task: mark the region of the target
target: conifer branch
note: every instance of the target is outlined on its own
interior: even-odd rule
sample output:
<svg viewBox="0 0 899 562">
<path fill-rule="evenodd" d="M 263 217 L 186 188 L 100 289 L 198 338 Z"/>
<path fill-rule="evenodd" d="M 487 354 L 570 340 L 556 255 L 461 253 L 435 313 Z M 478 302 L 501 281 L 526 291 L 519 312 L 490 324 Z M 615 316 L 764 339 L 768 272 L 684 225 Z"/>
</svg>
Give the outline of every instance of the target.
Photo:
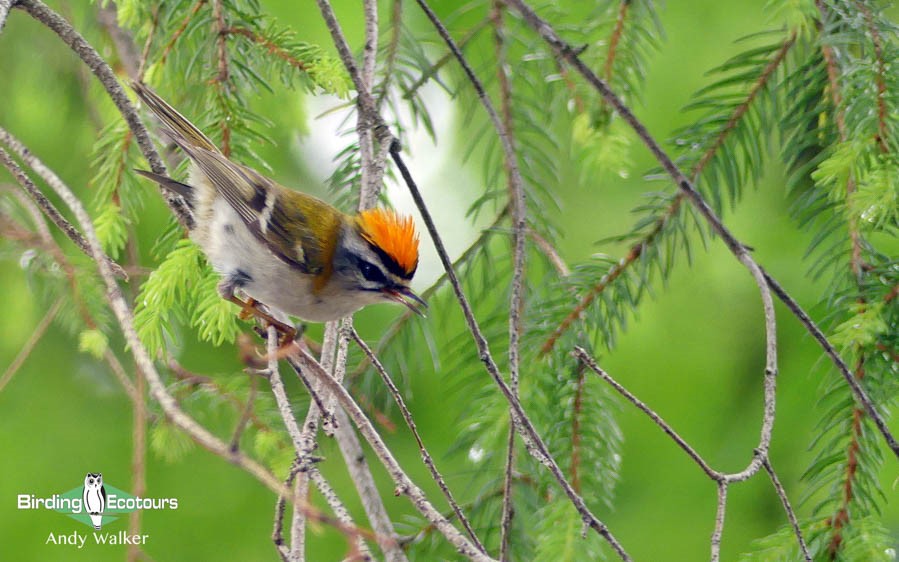
<svg viewBox="0 0 899 562">
<path fill-rule="evenodd" d="M 598 297 L 617 280 L 624 271 L 637 262 L 647 247 L 654 244 L 665 227 L 678 213 L 686 193 L 680 190 L 665 210 L 657 219 L 650 230 L 636 243 L 630 249 L 626 255 L 616 264 L 585 294 L 544 343 L 540 351 L 544 356 L 551 351 L 558 340 Z M 795 45 L 796 33 L 792 32 L 783 43 L 755 81 L 744 99 L 735 109 L 724 126 L 720 130 L 713 141 L 691 170 L 691 177 L 696 181 L 736 128 L 737 124 L 744 118 L 760 92 L 770 84 L 775 72 L 784 62 L 789 51 Z M 629 3 L 625 1 L 622 5 Z"/>
<path fill-rule="evenodd" d="M 562 58 L 577 70 L 629 124 L 679 188 L 708 222 L 713 230 L 725 243 L 730 251 L 746 266 L 752 271 L 752 265 L 758 266 L 749 255 L 744 245 L 737 240 L 723 224 L 686 177 L 636 117 L 592 70 L 583 63 L 574 49 L 560 38 L 552 27 L 538 16 L 523 0 L 505 0 L 522 15 L 524 19 L 554 50 Z M 857 399 L 862 402 L 895 455 L 899 458 L 899 445 L 862 387 L 857 383 L 845 364 L 822 333 L 812 331 L 811 326 L 800 315 L 801 308 L 768 273 L 761 270 L 769 286 L 811 332 L 840 370 L 852 389 Z M 808 318 L 803 311 L 802 316 Z"/>
<path fill-rule="evenodd" d="M 82 203 L 52 170 L 48 168 L 31 153 L 27 152 L 28 157 L 20 156 L 56 193 L 71 210 L 80 224 L 106 289 L 105 296 L 119 324 L 137 367 L 146 378 L 151 396 L 158 402 L 166 418 L 203 448 L 237 466 L 251 475 L 273 492 L 289 496 L 294 503 L 301 505 L 306 516 L 322 523 L 333 526 L 349 538 L 360 535 L 371 536 L 371 532 L 344 524 L 309 505 L 304 498 L 295 497 L 274 475 L 263 466 L 239 451 L 232 451 L 229 445 L 217 437 L 184 411 L 169 392 L 135 330 L 133 316 L 111 269 L 105 260 L 93 224 Z"/>
<path fill-rule="evenodd" d="M 569 498 L 586 524 L 606 540 L 622 560 L 632 560 L 622 546 L 603 522 L 592 513 L 581 496 L 574 491 L 525 412 L 520 402 L 504 380 L 490 351 L 488 343 L 475 317 L 470 304 L 453 269 L 451 261 L 424 200 L 402 157 L 398 144 L 394 143 L 391 147 L 391 155 L 418 208 L 446 272 L 456 297 L 460 304 L 468 328 L 475 342 L 479 357 L 491 377 L 509 403 L 517 421 L 516 427 L 530 454 L 540 463 L 544 464 Z"/>
<path fill-rule="evenodd" d="M 160 175 L 165 175 L 166 169 L 134 107 L 116 78 L 114 72 L 99 54 L 65 19 L 38 0 L 18 0 L 16 6 L 26 11 L 34 18 L 52 30 L 75 52 L 97 77 L 122 115 L 128 126 L 134 134 L 141 151 L 147 160 L 153 172 Z M 162 189 L 164 199 L 181 224 L 188 229 L 193 225 L 192 213 L 183 198 L 178 194 Z"/>
<path fill-rule="evenodd" d="M 501 0 L 493 0 L 491 10 L 494 32 L 494 48 L 496 59 L 496 70 L 499 87 L 501 118 L 494 119 L 494 126 L 501 139 L 513 222 L 513 269 L 508 330 L 509 336 L 509 378 L 511 391 L 518 396 L 520 360 L 520 340 L 522 331 L 524 302 L 523 297 L 527 226 L 527 210 L 522 180 L 518 165 L 517 146 L 513 124 L 511 83 L 508 76 L 504 22 L 504 5 Z M 513 511 L 512 485 L 515 457 L 514 416 L 509 417 L 513 420 L 509 428 L 504 479 L 504 491 L 501 521 L 501 537 L 500 560 L 506 562 L 509 558 L 509 546 L 511 538 Z M 489 103 L 482 86 L 475 80 L 471 81 L 489 113 Z M 453 48 L 448 33 L 444 38 L 450 45 L 462 65 L 467 65 L 458 48 Z M 470 80 L 474 77 L 473 71 L 466 70 Z"/>
<path fill-rule="evenodd" d="M 160 65 L 164 65 L 168 57 L 175 45 L 186 30 L 187 27 L 193 18 L 206 3 L 208 0 L 198 0 L 192 7 L 182 20 L 179 25 L 172 34 L 169 40 L 164 47 L 158 60 Z"/>
<path fill-rule="evenodd" d="M 877 116 L 877 123 L 878 133 L 876 137 L 876 141 L 882 154 L 888 154 L 890 150 L 888 142 L 889 138 L 887 123 L 889 111 L 886 104 L 887 89 L 885 75 L 887 71 L 883 54 L 883 46 L 880 32 L 874 21 L 873 15 L 869 7 L 862 1 L 856 0 L 856 4 L 863 15 L 874 50 L 873 58 L 875 73 Z"/>
<path fill-rule="evenodd" d="M 262 48 L 268 53 L 284 61 L 291 66 L 302 72 L 308 72 L 309 68 L 307 63 L 295 57 L 281 46 L 267 37 L 245 27 L 233 26 L 224 30 L 224 34 L 242 36 L 247 39 L 252 43 Z"/>
<path fill-rule="evenodd" d="M 606 81 L 611 82 L 618 45 L 622 37 L 625 23 L 632 0 L 620 0 L 616 20 L 615 26 L 609 40 L 608 52 L 604 66 L 603 74 Z"/>
<path fill-rule="evenodd" d="M 423 461 L 431 473 L 432 477 L 443 493 L 451 507 L 454 514 L 459 520 L 468 535 L 481 552 L 486 554 L 486 550 L 474 531 L 469 521 L 465 516 L 447 485 L 444 478 L 437 468 L 419 433 L 411 413 L 407 407 L 400 391 L 391 378 L 387 371 L 369 347 L 354 329 L 350 327 L 350 335 L 375 368 L 397 405 L 418 446 Z"/>
<path fill-rule="evenodd" d="M 448 51 L 426 70 L 420 76 L 406 91 L 403 96 L 407 100 L 412 98 L 420 88 L 438 73 L 441 68 L 454 58 L 454 52 Z M 464 49 L 480 32 L 491 24 L 490 18 L 484 18 L 476 24 L 459 40 L 458 45 L 460 49 Z"/>
</svg>

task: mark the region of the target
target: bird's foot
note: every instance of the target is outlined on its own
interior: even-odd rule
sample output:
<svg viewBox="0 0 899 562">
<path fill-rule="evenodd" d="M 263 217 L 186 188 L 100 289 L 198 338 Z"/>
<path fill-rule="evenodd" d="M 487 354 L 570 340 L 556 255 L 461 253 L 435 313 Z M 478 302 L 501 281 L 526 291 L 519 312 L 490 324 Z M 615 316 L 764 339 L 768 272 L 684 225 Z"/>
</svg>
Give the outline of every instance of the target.
<svg viewBox="0 0 899 562">
<path fill-rule="evenodd" d="M 276 329 L 280 333 L 279 342 L 279 348 L 284 348 L 288 346 L 296 339 L 298 332 L 296 328 L 277 319 L 267 312 L 261 309 L 258 302 L 250 297 L 246 302 L 231 294 L 225 298 L 241 307 L 238 317 L 244 320 L 254 317 L 258 318 Z"/>
</svg>

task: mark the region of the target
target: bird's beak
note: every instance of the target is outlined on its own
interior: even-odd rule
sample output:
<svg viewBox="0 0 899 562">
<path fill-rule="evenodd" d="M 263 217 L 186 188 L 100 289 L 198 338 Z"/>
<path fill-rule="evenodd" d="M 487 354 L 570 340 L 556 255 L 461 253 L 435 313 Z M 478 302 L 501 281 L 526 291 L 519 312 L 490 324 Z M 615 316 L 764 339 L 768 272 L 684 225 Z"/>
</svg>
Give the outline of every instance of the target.
<svg viewBox="0 0 899 562">
<path fill-rule="evenodd" d="M 384 295 L 393 301 L 401 303 L 420 316 L 424 317 L 427 306 L 426 302 L 413 292 L 410 288 L 403 286 L 395 286 L 383 290 Z"/>
</svg>

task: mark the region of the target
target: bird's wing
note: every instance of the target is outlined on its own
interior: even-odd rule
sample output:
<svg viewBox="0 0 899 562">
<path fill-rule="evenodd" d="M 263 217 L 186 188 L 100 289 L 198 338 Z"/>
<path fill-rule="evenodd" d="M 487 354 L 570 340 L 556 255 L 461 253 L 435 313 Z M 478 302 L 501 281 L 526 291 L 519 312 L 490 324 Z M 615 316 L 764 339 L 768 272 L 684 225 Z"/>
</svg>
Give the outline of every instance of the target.
<svg viewBox="0 0 899 562">
<path fill-rule="evenodd" d="M 250 168 L 232 162 L 219 152 L 188 146 L 185 151 L 207 177 L 216 190 L 238 214 L 249 229 L 270 251 L 289 265 L 304 273 L 316 273 L 308 264 L 307 257 L 317 249 L 311 246 L 315 242 L 308 237 L 292 235 L 287 224 L 307 232 L 308 219 L 299 207 L 279 204 L 279 199 L 285 197 L 285 189 Z"/>
</svg>

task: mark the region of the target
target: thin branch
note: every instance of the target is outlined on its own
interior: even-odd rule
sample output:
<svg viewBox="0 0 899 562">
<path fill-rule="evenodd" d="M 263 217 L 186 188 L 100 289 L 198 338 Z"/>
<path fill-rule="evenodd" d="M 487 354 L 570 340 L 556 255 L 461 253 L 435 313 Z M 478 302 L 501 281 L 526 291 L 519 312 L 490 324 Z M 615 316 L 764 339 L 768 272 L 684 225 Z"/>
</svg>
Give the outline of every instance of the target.
<svg viewBox="0 0 899 562">
<path fill-rule="evenodd" d="M 556 270 L 560 277 L 567 277 L 571 274 L 570 269 L 556 248 L 545 238 L 538 232 L 532 228 L 528 228 L 528 235 L 534 243 Z"/>
<path fill-rule="evenodd" d="M 391 37 L 386 49 L 385 61 L 383 74 L 384 78 L 379 85 L 379 93 L 377 101 L 377 108 L 380 110 L 390 91 L 390 82 L 394 75 L 396 62 L 402 30 L 402 0 L 393 0 L 392 7 L 390 27 L 391 31 Z"/>
<path fill-rule="evenodd" d="M 105 295 L 124 335 L 125 341 L 136 363 L 136 367 L 145 375 L 151 396 L 158 402 L 167 419 L 203 448 L 237 466 L 251 475 L 273 492 L 290 496 L 292 501 L 301 505 L 307 517 L 335 527 L 349 538 L 360 535 L 371 536 L 370 532 L 343 523 L 320 512 L 301 498 L 294 497 L 278 479 L 262 465 L 238 451 L 231 451 L 229 445 L 217 437 L 183 410 L 167 389 L 153 362 L 135 330 L 133 316 L 111 269 L 105 260 L 93 223 L 81 202 L 56 174 L 29 152 L 26 162 L 57 194 L 71 210 L 79 222 L 106 289 Z"/>
<path fill-rule="evenodd" d="M 854 376 L 836 350 L 816 324 L 801 307 L 779 284 L 776 280 L 763 270 L 767 283 L 778 297 L 787 307 L 818 343 L 837 368 L 852 391 L 855 397 L 862 405 L 866 413 L 872 419 L 891 450 L 899 459 L 899 444 L 890 431 L 885 421 L 876 408 L 873 402 L 859 382 Z"/>
<path fill-rule="evenodd" d="M 645 249 L 655 243 L 659 235 L 667 224 L 679 211 L 682 203 L 687 194 L 680 190 L 668 206 L 656 220 L 648 232 L 630 248 L 626 256 L 613 266 L 582 298 L 547 339 L 540 350 L 542 355 L 550 352 L 558 340 L 595 300 L 603 292 L 629 267 L 638 261 Z M 796 33 L 791 33 L 783 43 L 755 81 L 743 101 L 736 107 L 726 123 L 718 132 L 715 138 L 691 170 L 691 177 L 698 178 L 705 168 L 735 129 L 737 125 L 747 114 L 753 102 L 772 79 L 777 68 L 785 62 L 787 53 L 795 45 Z"/>
<path fill-rule="evenodd" d="M 171 35 L 170 39 L 163 49 L 159 59 L 159 64 L 164 65 L 168 56 L 181 36 L 185 31 L 190 22 L 193 18 L 206 3 L 207 0 L 198 0 Z"/>
<path fill-rule="evenodd" d="M 574 354 L 580 361 L 612 387 L 616 391 L 642 411 L 658 426 L 713 480 L 720 481 L 724 479 L 724 475 L 714 469 L 666 422 L 653 410 L 604 371 L 584 348 L 579 346 L 574 348 Z"/>
<path fill-rule="evenodd" d="M 521 404 L 510 388 L 505 382 L 490 351 L 488 343 L 481 330 L 459 280 L 452 267 L 452 263 L 421 194 L 402 157 L 398 143 L 391 145 L 391 155 L 419 210 L 461 307 L 466 323 L 478 349 L 479 356 L 487 371 L 511 406 L 513 414 L 517 419 L 518 429 L 530 454 L 547 467 L 571 501 L 587 525 L 603 537 L 623 560 L 630 560 L 629 556 L 608 529 L 590 510 L 581 496 L 574 491 L 525 412 Z"/>
<path fill-rule="evenodd" d="M 608 52 L 604 66 L 604 77 L 607 82 L 611 82 L 617 52 L 617 48 L 623 34 L 624 27 L 632 0 L 621 0 L 619 6 L 613 31 L 610 37 Z"/>
<path fill-rule="evenodd" d="M 18 0 L 17 6 L 25 10 L 33 17 L 51 29 L 78 55 L 97 77 L 120 112 L 136 138 L 141 151 L 147 160 L 153 172 L 165 176 L 166 169 L 133 105 L 110 67 L 91 45 L 63 18 L 39 0 Z M 183 226 L 189 229 L 193 224 L 193 215 L 182 197 L 173 191 L 161 189 L 167 204 Z"/>
<path fill-rule="evenodd" d="M 486 553 L 486 550 L 478 538 L 471 525 L 454 498 L 443 477 L 438 470 L 419 433 L 413 418 L 399 390 L 384 367 L 369 347 L 354 329 L 351 329 L 350 334 L 352 338 L 372 363 L 391 394 L 417 443 L 424 463 L 428 468 L 433 478 L 440 488 L 450 505 L 455 515 L 462 524 L 469 536 L 482 552 Z"/>
<path fill-rule="evenodd" d="M 90 256 L 90 249 L 83 235 L 67 220 L 63 216 L 27 175 L 6 152 L 0 149 L 0 161 L 17 181 L 33 201 L 56 226 L 86 255 Z M 25 162 L 29 162 L 30 155 L 26 147 L 4 129 L 0 127 L 0 143 L 5 145 Z M 127 280 L 128 276 L 122 267 L 105 254 L 104 259 L 116 277 Z"/>
<path fill-rule="evenodd" d="M 107 348 L 104 357 L 113 374 L 122 386 L 136 408 L 139 400 L 142 400 L 144 395 L 143 390 L 139 391 L 135 384 L 128 375 L 118 358 L 111 350 Z M 135 378 L 140 378 L 139 373 Z"/>
<path fill-rule="evenodd" d="M 786 299 L 792 300 L 778 284 L 755 263 L 744 245 L 737 240 L 695 189 L 691 181 L 687 178 L 633 113 L 607 85 L 579 57 L 577 51 L 559 37 L 553 28 L 543 20 L 522 0 L 507 0 L 523 17 L 526 22 L 551 46 L 556 53 L 574 67 L 600 94 L 631 127 L 679 188 L 696 208 L 739 261 L 750 270 L 757 282 L 760 273 L 768 285 L 795 314 L 796 310 L 790 306 Z M 899 446 L 865 392 L 853 377 L 835 351 L 828 352 L 843 374 L 858 399 L 863 402 L 895 455 L 899 458 Z M 822 333 L 820 339 L 813 333 L 823 346 L 826 341 Z M 832 349 L 828 341 L 826 349 Z"/>
<path fill-rule="evenodd" d="M 253 43 L 263 48 L 269 53 L 279 58 L 295 68 L 303 72 L 308 72 L 308 66 L 304 61 L 300 60 L 293 56 L 286 50 L 276 43 L 250 29 L 242 27 L 228 27 L 223 32 L 227 34 L 243 36 L 248 39 Z"/>
<path fill-rule="evenodd" d="M 771 479 L 772 483 L 779 498 L 783 506 L 791 526 L 796 536 L 801 551 L 806 562 L 813 562 L 794 511 L 789 500 L 785 490 L 780 482 L 778 477 L 772 466 L 769 458 L 766 458 L 762 464 Z"/>
<path fill-rule="evenodd" d="M 4 391 L 3 390 L 31 354 L 38 343 L 43 337 L 58 313 L 65 297 L 60 297 L 50 307 L 36 327 L 33 329 L 29 338 L 21 348 L 12 362 L 5 370 L 0 378 L 0 392 Z"/>
<path fill-rule="evenodd" d="M 720 549 L 725 517 L 727 499 L 728 485 L 728 481 L 719 481 L 717 488 L 717 505 L 714 530 L 711 537 L 711 554 L 710 558 L 711 562 L 718 562 L 720 559 Z"/>
<path fill-rule="evenodd" d="M 146 457 L 147 453 L 146 442 L 148 414 L 145 399 L 146 389 L 145 378 L 139 370 L 135 374 L 135 382 L 132 397 L 133 406 L 132 455 L 131 471 L 132 475 L 131 493 L 138 497 L 145 497 L 147 492 L 146 479 Z M 129 534 L 134 535 L 139 534 L 141 528 L 142 510 L 138 509 L 129 514 Z M 138 544 L 130 544 L 127 551 L 127 562 L 137 562 L 141 557 L 142 550 Z M 110 356 L 113 353 L 106 351 Z"/>
<path fill-rule="evenodd" d="M 411 99 L 421 87 L 425 85 L 428 81 L 438 73 L 441 68 L 454 58 L 454 53 L 450 50 L 423 72 L 415 82 L 409 86 L 403 95 L 404 99 Z M 489 18 L 484 18 L 474 25 L 458 43 L 460 49 L 464 49 L 482 30 L 489 26 L 491 22 Z"/>
<path fill-rule="evenodd" d="M 513 269 L 508 331 L 509 335 L 509 377 L 511 390 L 518 396 L 520 359 L 520 340 L 523 322 L 523 311 L 524 273 L 526 253 L 525 248 L 527 225 L 526 205 L 521 176 L 518 167 L 516 142 L 513 124 L 511 83 L 508 76 L 504 23 L 503 16 L 505 7 L 501 0 L 492 0 L 491 17 L 493 23 L 497 78 L 499 84 L 502 119 L 493 123 L 503 142 L 504 166 L 506 171 L 510 203 L 513 220 Z M 504 478 L 504 491 L 501 520 L 500 561 L 508 561 L 514 511 L 512 494 L 513 488 L 512 484 L 515 456 L 515 429 L 510 423 Z M 453 49 L 448 33 L 444 37 L 462 65 L 466 64 L 458 48 Z M 476 91 L 480 89 L 479 95 L 483 94 L 483 87 L 476 81 L 472 81 Z M 484 94 L 482 101 L 490 113 L 488 99 Z M 475 75 L 471 71 L 469 78 Z"/>
<path fill-rule="evenodd" d="M 250 373 L 250 387 L 246 403 L 241 413 L 232 435 L 230 445 L 232 450 L 237 450 L 240 445 L 240 441 L 253 415 L 254 404 L 258 389 L 258 383 L 259 377 Z"/>
<path fill-rule="evenodd" d="M 336 396 L 340 405 L 356 426 L 387 470 L 396 485 L 396 495 L 406 495 L 421 514 L 437 526 L 440 531 L 461 554 L 473 560 L 488 561 L 493 559 L 485 555 L 453 526 L 430 502 L 421 489 L 416 486 L 403 470 L 365 415 L 343 386 L 330 376 L 315 359 L 304 350 L 296 346 L 297 353 L 288 357 L 288 361 L 298 374 L 302 371 L 310 372 L 322 386 Z"/>
<path fill-rule="evenodd" d="M 855 3 L 864 16 L 865 21 L 874 50 L 875 81 L 877 92 L 877 115 L 878 133 L 875 139 L 882 154 L 889 154 L 890 150 L 888 141 L 889 137 L 887 122 L 889 118 L 889 110 L 886 104 L 887 88 L 885 76 L 888 72 L 883 53 L 883 47 L 881 35 L 870 9 L 864 2 L 856 1 Z"/>
</svg>

